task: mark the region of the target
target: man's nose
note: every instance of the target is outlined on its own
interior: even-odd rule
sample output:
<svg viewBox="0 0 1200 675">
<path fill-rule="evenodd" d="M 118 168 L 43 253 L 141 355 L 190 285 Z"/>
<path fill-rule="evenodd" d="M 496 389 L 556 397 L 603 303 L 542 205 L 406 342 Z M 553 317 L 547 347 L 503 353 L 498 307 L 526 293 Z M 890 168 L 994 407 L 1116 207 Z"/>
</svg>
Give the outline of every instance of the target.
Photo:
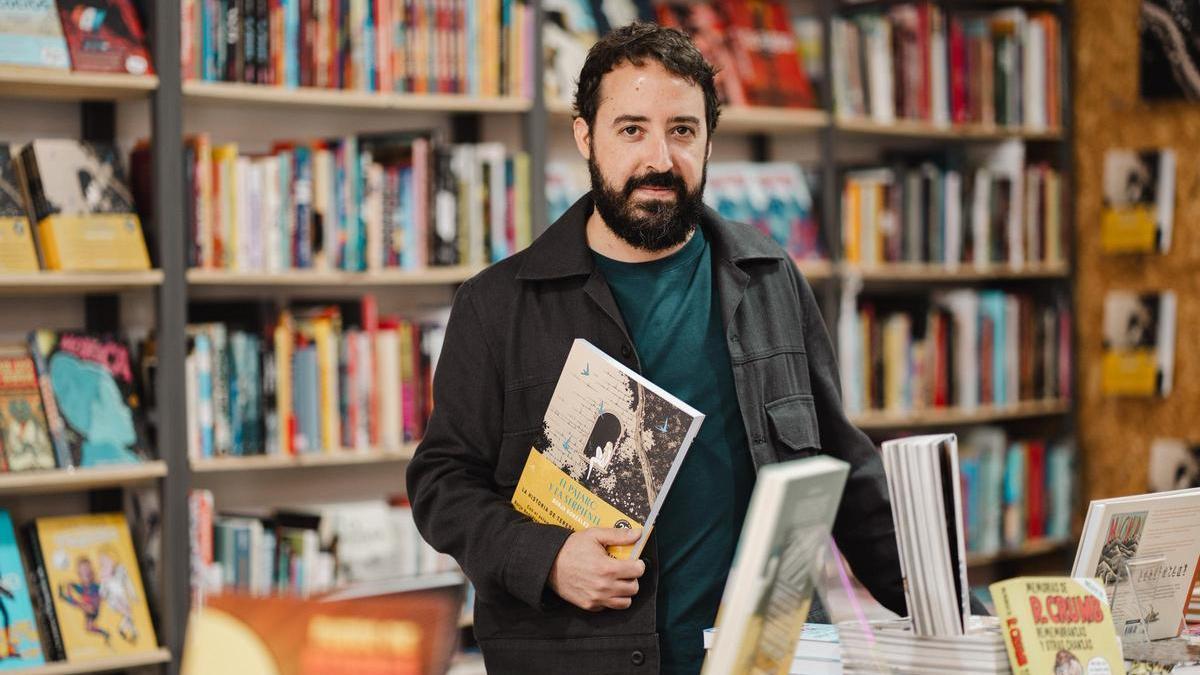
<svg viewBox="0 0 1200 675">
<path fill-rule="evenodd" d="M 649 140 L 648 146 L 646 150 L 645 165 L 647 172 L 660 173 L 670 171 L 673 167 L 673 163 L 666 138 L 662 136 L 656 136 Z"/>
</svg>

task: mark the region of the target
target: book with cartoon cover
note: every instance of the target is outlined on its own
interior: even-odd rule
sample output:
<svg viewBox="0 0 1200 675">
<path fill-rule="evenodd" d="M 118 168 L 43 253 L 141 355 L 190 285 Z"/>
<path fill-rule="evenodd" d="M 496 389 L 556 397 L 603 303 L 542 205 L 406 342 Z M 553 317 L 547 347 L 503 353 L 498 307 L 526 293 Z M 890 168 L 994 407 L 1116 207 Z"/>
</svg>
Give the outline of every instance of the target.
<svg viewBox="0 0 1200 675">
<path fill-rule="evenodd" d="M 56 650 L 66 660 L 81 661 L 156 650 L 158 645 L 127 521 L 122 513 L 37 518 L 31 526 L 29 539 L 37 572 L 41 602 Z"/>
<path fill-rule="evenodd" d="M 54 469 L 56 463 L 39 390 L 35 367 L 31 358 L 22 346 L 0 348 L 0 448 L 4 449 L 0 464 L 10 471 L 23 471 L 33 469 Z"/>
<path fill-rule="evenodd" d="M 137 13 L 130 0 L 57 0 L 63 29 L 70 52 L 73 71 L 83 71 L 143 75 L 153 73 L 144 33 Z"/>
<path fill-rule="evenodd" d="M 68 50 L 58 18 L 54 0 L 0 0 L 0 64 L 8 66 L 45 68 L 66 71 L 69 67 Z"/>
<path fill-rule="evenodd" d="M 45 656 L 39 637 L 37 619 L 32 605 L 31 594 L 11 517 L 7 510 L 0 509 L 0 670 L 11 670 L 27 668 L 45 663 Z"/>
<path fill-rule="evenodd" d="M 1043 577 L 1020 577 L 990 584 L 989 588 L 1000 621 L 1013 675 L 1039 675 L 1053 673 L 1107 673 L 1113 675 L 1124 675 L 1124 664 L 1121 647 L 1113 629 L 1107 598 L 1101 585 L 1091 578 Z"/>
<path fill-rule="evenodd" d="M 639 556 L 675 475 L 705 416 L 582 339 L 575 339 L 511 501 L 516 509 L 538 522 L 559 525 L 577 531 L 592 527 L 629 527 L 642 530 L 641 538 L 632 547 L 609 547 L 610 556 L 633 559 Z"/>
</svg>

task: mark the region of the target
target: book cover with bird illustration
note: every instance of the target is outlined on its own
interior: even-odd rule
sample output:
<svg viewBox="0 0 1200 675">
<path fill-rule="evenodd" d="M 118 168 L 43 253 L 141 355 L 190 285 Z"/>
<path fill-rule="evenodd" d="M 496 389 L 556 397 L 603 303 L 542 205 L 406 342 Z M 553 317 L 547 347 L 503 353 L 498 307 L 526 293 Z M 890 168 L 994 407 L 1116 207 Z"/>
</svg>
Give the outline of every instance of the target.
<svg viewBox="0 0 1200 675">
<path fill-rule="evenodd" d="M 585 341 L 576 338 L 569 353 L 511 502 L 516 509 L 538 522 L 564 526 L 577 531 L 592 527 L 627 527 L 643 530 L 640 540 L 631 547 L 610 547 L 609 554 L 619 558 L 637 558 L 675 476 L 705 416 Z"/>
</svg>

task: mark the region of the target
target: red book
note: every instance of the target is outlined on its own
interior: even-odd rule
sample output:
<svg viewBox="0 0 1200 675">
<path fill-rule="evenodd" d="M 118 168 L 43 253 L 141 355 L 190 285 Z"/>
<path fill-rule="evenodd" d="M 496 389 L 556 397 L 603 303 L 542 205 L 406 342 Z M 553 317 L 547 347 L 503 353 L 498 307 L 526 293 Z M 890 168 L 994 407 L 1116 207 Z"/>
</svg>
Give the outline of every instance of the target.
<svg viewBox="0 0 1200 675">
<path fill-rule="evenodd" d="M 688 34 L 707 61 L 717 69 L 715 84 L 722 103 L 733 106 L 749 105 L 734 55 L 725 38 L 727 32 L 725 19 L 713 7 L 705 4 L 691 4 L 673 1 L 657 5 L 657 20 L 662 25 L 680 30 Z"/>
<path fill-rule="evenodd" d="M 145 36 L 136 12 L 128 0 L 58 0 L 57 4 L 64 33 L 71 57 L 72 70 L 79 71 L 132 74 L 137 75 L 150 74 L 154 72 L 146 46 Z"/>
<path fill-rule="evenodd" d="M 960 124 L 969 122 L 968 95 L 967 96 L 969 71 L 967 61 L 967 43 L 960 17 L 951 17 L 949 21 L 949 72 L 951 92 L 951 119 L 953 123 Z"/>
<path fill-rule="evenodd" d="M 269 0 L 269 41 L 270 57 L 268 61 L 268 67 L 267 84 L 278 84 L 285 72 L 284 63 L 284 18 L 282 0 Z"/>
<path fill-rule="evenodd" d="M 801 65 L 795 36 L 785 7 L 779 0 L 723 0 L 720 5 L 727 20 L 739 75 L 751 105 L 790 107 L 815 107 L 816 99 L 812 86 Z"/>
<path fill-rule="evenodd" d="M 1043 441 L 1037 440 L 1027 442 L 1026 466 L 1027 470 L 1026 499 L 1027 539 L 1032 540 L 1045 536 L 1045 519 L 1046 515 L 1045 494 L 1045 445 Z"/>
<path fill-rule="evenodd" d="M 992 319 L 987 316 L 980 316 L 980 346 L 979 361 L 980 365 L 979 372 L 980 395 L 979 400 L 980 404 L 987 405 L 993 403 L 994 385 L 993 381 L 994 369 L 992 365 L 994 361 L 993 353 L 994 345 L 994 328 Z"/>
</svg>

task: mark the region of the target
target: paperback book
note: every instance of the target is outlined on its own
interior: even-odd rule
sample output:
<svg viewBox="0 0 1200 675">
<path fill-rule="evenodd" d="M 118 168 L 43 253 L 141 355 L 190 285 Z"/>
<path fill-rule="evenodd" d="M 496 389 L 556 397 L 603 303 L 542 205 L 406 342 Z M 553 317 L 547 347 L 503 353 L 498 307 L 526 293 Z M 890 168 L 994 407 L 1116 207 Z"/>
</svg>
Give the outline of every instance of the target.
<svg viewBox="0 0 1200 675">
<path fill-rule="evenodd" d="M 54 469 L 56 463 L 46 418 L 44 412 L 34 363 L 23 347 L 15 346 L 11 348 L 0 348 L 0 449 L 4 450 L 0 458 L 0 467 L 8 471 L 23 471 L 33 469 Z"/>
<path fill-rule="evenodd" d="M 63 28 L 69 48 L 73 70 L 80 71 L 141 75 L 153 73 L 145 38 L 138 15 L 130 0 L 57 0 Z"/>
<path fill-rule="evenodd" d="M 1105 299 L 1103 325 L 1102 390 L 1107 396 L 1164 397 L 1171 393 L 1173 380 L 1176 322 L 1176 294 L 1172 291 L 1153 293 L 1140 293 L 1129 291 L 1110 291 Z"/>
<path fill-rule="evenodd" d="M 0 143 L 0 272 L 7 273 L 34 272 L 38 269 L 38 261 L 34 245 L 31 227 L 26 213 L 20 186 L 9 144 Z M 0 44 L 4 40 L 0 36 Z"/>
<path fill-rule="evenodd" d="M 989 588 L 1001 623 L 1013 675 L 1039 675 L 1047 673 L 1106 673 L 1120 675 L 1124 673 L 1121 647 L 1112 626 L 1107 599 L 1102 587 L 1091 578 L 1072 579 L 1065 577 L 1019 577 L 991 584 Z"/>
<path fill-rule="evenodd" d="M 55 6 L 55 0 L 0 0 L 0 64 L 21 67 L 37 67 L 66 71 L 69 67 L 68 51 Z"/>
<path fill-rule="evenodd" d="M 0 670 L 14 670 L 28 668 L 43 664 L 45 659 L 38 630 L 38 622 L 33 607 L 25 569 L 21 558 L 19 545 L 9 511 L 0 509 L 0 611 L 0 634 L 3 638 L 0 648 Z"/>
<path fill-rule="evenodd" d="M 609 548 L 612 557 L 637 559 L 646 543 L 658 512 L 705 416 L 623 365 L 586 341 L 575 339 L 511 501 L 517 510 L 538 522 L 559 525 L 577 531 L 592 527 L 640 528 L 641 536 L 633 546 Z"/>
<path fill-rule="evenodd" d="M 1105 154 L 1103 185 L 1104 205 L 1101 222 L 1101 241 L 1103 250 L 1110 253 L 1167 252 L 1170 248 L 1173 220 L 1176 174 L 1176 158 L 1173 150 L 1136 150 L 1112 149 Z"/>
</svg>

